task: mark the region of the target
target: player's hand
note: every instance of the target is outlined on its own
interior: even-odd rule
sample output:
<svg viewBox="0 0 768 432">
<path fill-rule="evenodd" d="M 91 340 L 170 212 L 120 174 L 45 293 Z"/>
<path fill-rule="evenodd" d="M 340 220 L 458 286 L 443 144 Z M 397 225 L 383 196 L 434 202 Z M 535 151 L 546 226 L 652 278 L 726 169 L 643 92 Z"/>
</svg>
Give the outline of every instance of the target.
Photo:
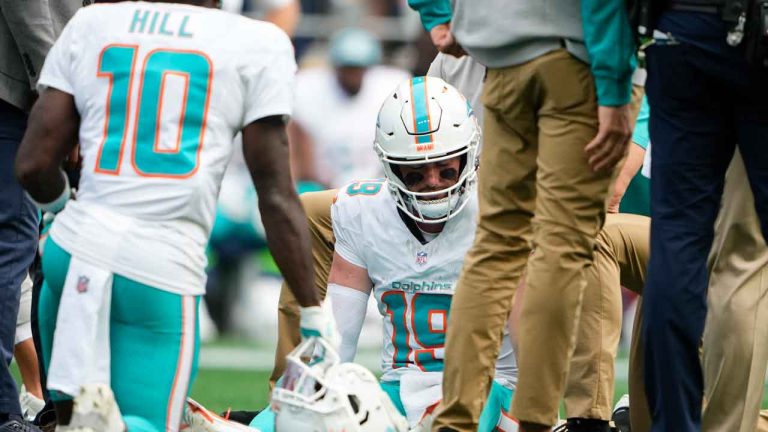
<svg viewBox="0 0 768 432">
<path fill-rule="evenodd" d="M 433 44 L 437 50 L 443 53 L 451 55 L 455 57 L 461 57 L 467 54 L 466 53 L 454 37 L 450 29 L 450 25 L 446 23 L 444 24 L 439 24 L 430 30 L 430 36 Z"/>
<path fill-rule="evenodd" d="M 301 307 L 300 330 L 303 339 L 311 337 L 319 337 L 327 341 L 337 352 L 341 344 L 341 336 L 337 329 L 329 298 L 327 298 L 322 306 Z"/>
<path fill-rule="evenodd" d="M 599 124 L 597 136 L 584 148 L 589 164 L 594 172 L 606 169 L 612 169 L 624 156 L 628 150 L 628 146 L 632 131 L 629 108 L 629 104 L 617 107 L 598 106 L 598 120 Z"/>
</svg>

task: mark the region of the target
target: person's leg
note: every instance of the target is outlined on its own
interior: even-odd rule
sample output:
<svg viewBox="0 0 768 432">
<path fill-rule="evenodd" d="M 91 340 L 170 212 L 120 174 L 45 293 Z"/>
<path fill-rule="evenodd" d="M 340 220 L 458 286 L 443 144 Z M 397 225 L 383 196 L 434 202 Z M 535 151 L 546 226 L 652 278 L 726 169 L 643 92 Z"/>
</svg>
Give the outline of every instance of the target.
<svg viewBox="0 0 768 432">
<path fill-rule="evenodd" d="M 586 285 L 576 341 L 564 394 L 566 418 L 584 418 L 610 420 L 615 379 L 615 360 L 621 335 L 622 301 L 620 287 L 620 268 L 604 228 L 598 235 L 593 264 L 585 273 Z M 635 85 L 632 92 L 631 111 L 630 115 L 633 123 L 639 112 L 645 91 L 642 86 Z M 617 173 L 623 165 L 622 161 L 616 168 Z M 615 214 L 609 214 L 608 218 L 620 216 Z"/>
<path fill-rule="evenodd" d="M 28 338 L 15 345 L 14 353 L 22 380 L 23 384 L 29 393 L 42 400 L 43 398 L 38 367 L 38 357 L 35 348 L 34 343 L 31 338 Z"/>
<path fill-rule="evenodd" d="M 42 402 L 43 397 L 40 379 L 40 372 L 38 366 L 38 358 L 35 345 L 32 339 L 31 313 L 32 311 L 32 280 L 28 275 L 22 284 L 15 341 L 14 354 L 15 359 L 19 368 L 23 384 L 27 392 Z"/>
<path fill-rule="evenodd" d="M 37 211 L 16 180 L 14 174 L 14 165 L 16 153 L 26 127 L 26 114 L 0 99 L 0 358 L 0 416 L 0 425 L 7 420 L 8 415 L 20 416 L 21 412 L 16 385 L 9 368 L 13 354 L 15 334 L 21 284 L 34 258 L 37 235 Z"/>
<path fill-rule="evenodd" d="M 111 386 L 127 426 L 132 431 L 178 431 L 184 404 L 193 380 L 199 348 L 197 309 L 199 298 L 170 293 L 115 275 L 112 292 L 110 339 L 111 361 Z M 44 359 L 49 368 L 59 303 L 71 256 L 50 238 L 46 244 L 43 265 L 45 280 L 41 294 L 39 315 Z M 51 397 L 56 401 L 61 423 L 68 423 L 68 408 L 73 396 L 52 392 Z"/>
<path fill-rule="evenodd" d="M 111 347 L 111 385 L 127 426 L 131 430 L 141 424 L 149 423 L 158 431 L 174 432 L 179 430 L 185 402 L 196 373 L 199 348 L 199 332 L 197 314 L 199 297 L 185 296 L 167 292 L 115 275 L 112 296 L 110 343 Z"/>
<path fill-rule="evenodd" d="M 628 383 L 630 404 L 630 418 L 631 430 L 634 432 L 649 432 L 651 428 L 651 414 L 649 409 L 645 390 L 644 369 L 644 350 L 642 336 L 641 332 L 643 324 L 643 300 L 641 296 L 638 301 L 635 313 L 632 335 L 630 346 Z"/>
<path fill-rule="evenodd" d="M 503 329 L 508 317 L 515 289 L 530 252 L 530 221 L 534 212 L 537 138 L 530 79 L 523 66 L 519 68 L 489 69 L 483 92 L 484 114 L 484 141 L 478 177 L 479 220 L 474 243 L 468 253 L 452 301 L 446 341 L 445 366 L 443 380 L 443 399 L 436 411 L 435 429 L 476 431 L 481 411 L 492 381 Z"/>
<path fill-rule="evenodd" d="M 400 394 L 400 381 L 389 381 L 391 382 L 381 381 L 380 385 L 383 391 L 387 394 L 394 405 L 401 414 L 405 416 L 406 415 L 404 406 L 403 405 Z"/>
<path fill-rule="evenodd" d="M 490 393 L 481 413 L 479 424 L 478 432 L 495 432 L 501 430 L 508 430 L 504 425 L 517 422 L 507 414 L 510 410 L 514 394 L 514 390 L 503 385 L 494 380 L 492 383 Z"/>
<path fill-rule="evenodd" d="M 650 262 L 644 296 L 645 383 L 649 405 L 653 418 L 653 431 L 697 432 L 700 428 L 703 387 L 699 348 L 705 322 L 707 277 L 706 260 L 712 244 L 714 222 L 719 209 L 725 171 L 732 157 L 735 141 L 728 108 L 723 104 L 729 96 L 718 76 L 720 67 L 698 48 L 685 44 L 655 46 L 648 49 L 647 60 L 649 74 L 646 89 L 651 107 L 650 126 L 652 159 L 651 208 L 652 213 Z"/>
<path fill-rule="evenodd" d="M 726 431 L 751 432 L 755 430 L 763 397 L 765 371 L 768 360 L 768 263 L 768 252 L 760 230 L 759 220 L 754 209 L 754 198 L 747 184 L 747 177 L 741 155 L 737 152 L 726 175 L 723 202 L 716 226 L 715 239 L 710 257 L 711 269 L 708 293 L 708 313 L 703 339 L 703 365 L 706 403 L 702 414 L 702 430 L 706 432 Z"/>
<path fill-rule="evenodd" d="M 743 159 L 750 185 L 754 198 L 755 207 L 764 239 L 768 242 L 768 154 L 765 147 L 768 134 L 768 81 L 765 70 L 761 68 L 751 68 L 742 62 L 741 67 L 734 67 L 729 73 L 727 78 L 732 86 L 733 96 L 735 108 L 732 114 L 736 124 L 737 134 L 737 143 Z"/>
<path fill-rule="evenodd" d="M 759 418 L 756 430 L 758 432 L 768 432 L 768 410 L 761 410 L 759 413 Z"/>
<path fill-rule="evenodd" d="M 534 427 L 551 426 L 556 422 L 559 402 L 564 390 L 575 339 L 585 285 L 585 272 L 592 263 L 595 240 L 604 222 L 606 200 L 612 173 L 608 171 L 594 173 L 588 164 L 583 148 L 597 133 L 597 107 L 592 76 L 589 67 L 562 50 L 548 55 L 535 72 L 541 100 L 537 115 L 539 138 L 537 193 L 534 222 L 534 250 L 527 267 L 527 291 L 523 300 L 518 358 L 520 371 L 516 395 L 513 405 L 513 416 L 519 419 L 523 430 L 531 423 Z"/>
<path fill-rule="evenodd" d="M 582 310 L 576 337 L 576 343 L 572 358 L 564 395 L 566 417 L 611 420 L 615 372 L 614 365 L 621 333 L 622 305 L 620 286 L 620 268 L 611 246 L 607 241 L 605 228 L 597 237 L 593 264 L 585 272 L 586 282 Z"/>
</svg>

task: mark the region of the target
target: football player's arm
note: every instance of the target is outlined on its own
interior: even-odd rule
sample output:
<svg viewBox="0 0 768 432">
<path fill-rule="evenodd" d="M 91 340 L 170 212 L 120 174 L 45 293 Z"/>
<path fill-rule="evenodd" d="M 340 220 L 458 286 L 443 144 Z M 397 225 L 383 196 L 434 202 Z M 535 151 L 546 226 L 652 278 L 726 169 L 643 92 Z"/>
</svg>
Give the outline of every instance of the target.
<svg viewBox="0 0 768 432">
<path fill-rule="evenodd" d="M 339 254 L 335 252 L 328 280 L 328 297 L 332 300 L 333 311 L 337 327 L 341 334 L 342 340 L 339 352 L 341 360 L 348 362 L 354 360 L 358 341 L 366 313 L 368 300 L 372 286 L 367 270 L 346 260 Z"/>
<path fill-rule="evenodd" d="M 18 151 L 15 163 L 15 173 L 19 182 L 38 205 L 45 210 L 55 212 L 63 207 L 70 194 L 66 176 L 62 170 L 62 163 L 76 146 L 80 119 L 72 95 L 54 88 L 48 88 L 42 92 L 32 109 L 25 134 Z"/>
<path fill-rule="evenodd" d="M 243 129 L 243 149 L 244 157 L 259 197 L 259 208 L 266 234 L 268 246 L 287 283 L 301 307 L 315 306 L 320 304 L 313 282 L 312 260 L 310 250 L 310 236 L 305 214 L 291 180 L 288 158 L 288 143 L 284 119 L 280 116 L 270 116 L 252 122 Z"/>
</svg>

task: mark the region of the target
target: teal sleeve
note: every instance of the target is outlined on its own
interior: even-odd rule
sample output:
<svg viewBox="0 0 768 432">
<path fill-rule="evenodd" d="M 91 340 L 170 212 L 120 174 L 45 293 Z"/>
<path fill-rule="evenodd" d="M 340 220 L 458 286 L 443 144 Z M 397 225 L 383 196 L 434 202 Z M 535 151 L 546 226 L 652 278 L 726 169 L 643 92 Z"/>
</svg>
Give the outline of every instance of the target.
<svg viewBox="0 0 768 432">
<path fill-rule="evenodd" d="M 642 102 L 641 108 L 635 124 L 632 141 L 644 149 L 646 150 L 650 141 L 648 125 L 649 125 L 649 120 L 650 110 L 647 99 L 644 95 Z"/>
<path fill-rule="evenodd" d="M 627 104 L 631 98 L 631 78 L 636 65 L 635 53 L 636 49 L 635 42 L 627 16 L 625 5 L 625 0 L 581 0 L 581 11 L 584 37 L 591 64 L 591 69 L 596 83 L 598 103 L 602 106 L 619 106 Z"/>
<path fill-rule="evenodd" d="M 410 8 L 418 12 L 420 16 L 422 24 L 427 31 L 431 31 L 436 25 L 448 23 L 452 20 L 452 12 L 450 0 L 408 0 L 408 4 Z"/>
</svg>

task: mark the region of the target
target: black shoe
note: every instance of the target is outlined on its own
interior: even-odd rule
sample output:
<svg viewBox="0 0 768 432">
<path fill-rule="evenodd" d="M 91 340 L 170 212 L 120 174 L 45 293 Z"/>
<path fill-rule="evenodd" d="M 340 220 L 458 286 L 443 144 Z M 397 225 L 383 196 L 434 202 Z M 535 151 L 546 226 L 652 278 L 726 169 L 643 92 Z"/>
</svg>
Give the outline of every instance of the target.
<svg viewBox="0 0 768 432">
<path fill-rule="evenodd" d="M 569 432 L 612 432 L 608 421 L 599 419 L 577 418 L 568 418 L 567 421 L 562 430 Z"/>
<path fill-rule="evenodd" d="M 251 422 L 261 411 L 227 411 L 229 412 L 222 413 L 221 416 L 222 417 L 235 422 L 248 426 Z"/>
<path fill-rule="evenodd" d="M 28 422 L 21 417 L 12 415 L 8 420 L 0 425 L 0 432 L 41 432 L 41 430 L 32 424 L 33 423 Z"/>
<path fill-rule="evenodd" d="M 617 432 L 631 432 L 630 421 L 630 417 L 629 406 L 623 406 L 618 408 L 613 412 L 612 417 L 612 421 L 614 424 L 614 430 Z"/>
<path fill-rule="evenodd" d="M 41 411 L 37 415 L 33 423 L 34 424 L 39 427 L 42 432 L 54 432 L 57 422 L 56 412 L 52 402 L 49 401 Z"/>
</svg>

